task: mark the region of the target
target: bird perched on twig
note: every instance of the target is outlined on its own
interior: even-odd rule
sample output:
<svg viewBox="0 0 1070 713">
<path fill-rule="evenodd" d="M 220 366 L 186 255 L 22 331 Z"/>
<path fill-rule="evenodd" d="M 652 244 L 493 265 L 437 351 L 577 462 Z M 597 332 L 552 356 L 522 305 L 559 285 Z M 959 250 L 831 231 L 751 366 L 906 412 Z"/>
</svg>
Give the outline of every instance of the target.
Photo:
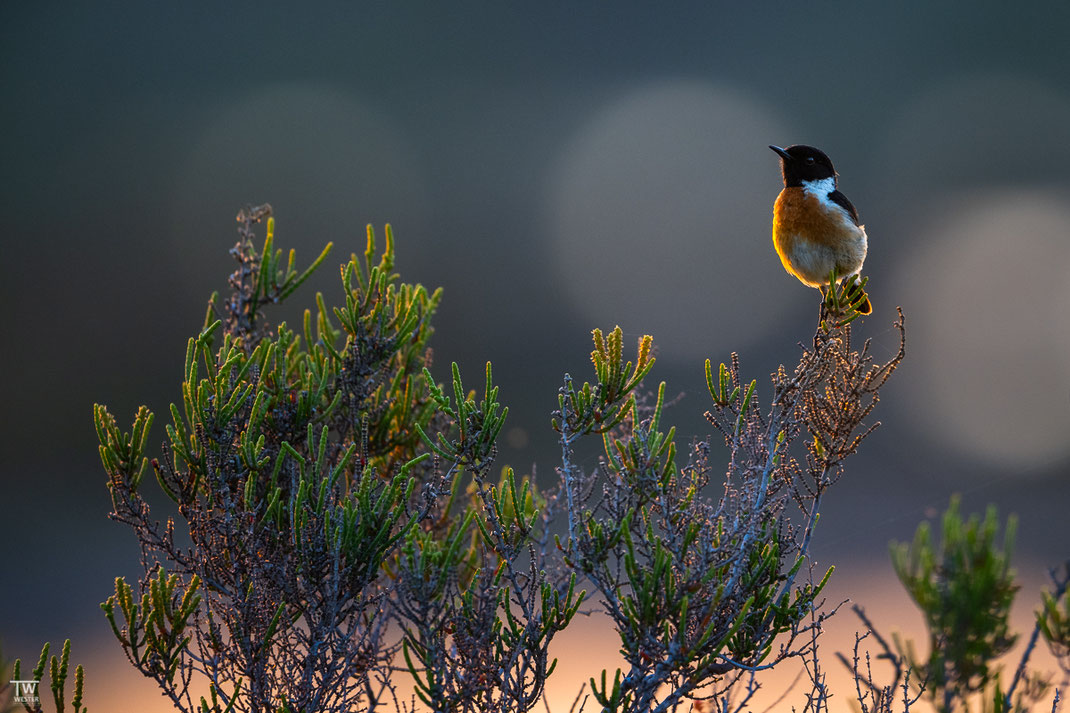
<svg viewBox="0 0 1070 713">
<path fill-rule="evenodd" d="M 774 245 L 786 270 L 806 285 L 822 290 L 829 285 L 830 274 L 838 282 L 859 275 L 868 250 L 867 235 L 854 206 L 837 187 L 837 174 L 829 157 L 819 149 L 804 145 L 793 145 L 785 149 L 777 146 L 769 146 L 780 156 L 784 186 L 774 205 L 773 236 Z M 873 310 L 867 296 L 854 306 L 859 314 L 869 314 Z"/>
</svg>

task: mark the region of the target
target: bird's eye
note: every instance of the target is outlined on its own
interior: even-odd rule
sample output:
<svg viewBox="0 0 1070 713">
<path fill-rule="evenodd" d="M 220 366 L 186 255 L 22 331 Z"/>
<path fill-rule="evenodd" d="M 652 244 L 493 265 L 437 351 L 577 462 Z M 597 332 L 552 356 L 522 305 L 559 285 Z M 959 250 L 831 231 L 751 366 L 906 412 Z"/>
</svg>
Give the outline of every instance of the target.
<svg viewBox="0 0 1070 713">
<path fill-rule="evenodd" d="M 813 165 L 815 162 L 815 158 L 811 156 L 805 159 L 805 163 L 809 165 Z"/>
</svg>

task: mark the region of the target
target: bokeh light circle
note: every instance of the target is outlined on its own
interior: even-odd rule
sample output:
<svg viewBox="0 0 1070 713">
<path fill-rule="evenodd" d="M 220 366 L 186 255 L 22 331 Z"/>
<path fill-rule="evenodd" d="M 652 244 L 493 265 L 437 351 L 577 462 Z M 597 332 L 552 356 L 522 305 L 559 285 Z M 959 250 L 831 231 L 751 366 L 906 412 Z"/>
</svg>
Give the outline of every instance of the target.
<svg viewBox="0 0 1070 713">
<path fill-rule="evenodd" d="M 1063 193 L 1011 189 L 976 192 L 942 203 L 940 216 L 923 229 L 909 258 L 902 264 L 895 283 L 908 317 L 908 349 L 924 358 L 910 366 L 921 378 L 910 401 L 898 405 L 910 411 L 908 421 L 965 457 L 1020 473 L 1029 468 L 1046 466 L 1070 456 L 1070 256 L 1070 199 Z"/>
<path fill-rule="evenodd" d="M 591 118 L 563 150 L 551 177 L 548 206 L 549 228 L 563 292 L 592 326 L 610 328 L 619 323 L 627 333 L 652 333 L 663 354 L 697 359 L 729 344 L 738 350 L 770 327 L 770 315 L 781 315 L 799 286 L 782 274 L 770 238 L 772 204 L 781 186 L 777 161 L 766 145 L 786 140 L 787 132 L 764 108 L 737 92 L 698 81 L 666 81 L 631 90 Z"/>
</svg>

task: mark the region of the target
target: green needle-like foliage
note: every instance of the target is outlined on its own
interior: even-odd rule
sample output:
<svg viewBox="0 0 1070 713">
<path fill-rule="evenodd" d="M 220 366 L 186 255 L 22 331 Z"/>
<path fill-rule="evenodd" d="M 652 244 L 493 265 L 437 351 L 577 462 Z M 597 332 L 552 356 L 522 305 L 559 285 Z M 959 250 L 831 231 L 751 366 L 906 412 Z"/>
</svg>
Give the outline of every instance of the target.
<svg viewBox="0 0 1070 713">
<path fill-rule="evenodd" d="M 733 529 L 703 493 L 709 472 L 698 456 L 682 470 L 677 464 L 675 429 L 660 431 L 665 385 L 660 384 L 654 406 L 644 413 L 634 401 L 618 429 L 604 436 L 608 474 L 618 489 L 619 500 L 606 510 L 610 516 L 600 520 L 587 513 L 575 553 L 568 553 L 565 562 L 595 582 L 611 605 L 609 613 L 619 628 L 622 652 L 631 671 L 617 671 L 611 684 L 606 678 L 589 680 L 596 702 L 610 710 L 648 710 L 660 685 L 671 684 L 677 697 L 731 671 L 736 662 L 758 667 L 766 660 L 778 635 L 798 632 L 803 617 L 809 614 L 831 571 L 816 585 L 796 590 L 792 598 L 784 598 L 786 579 L 804 564 L 801 555 L 785 571 L 779 530 L 771 519 L 765 521 L 751 540 L 745 530 Z"/>
<path fill-rule="evenodd" d="M 585 435 L 589 433 L 605 433 L 619 424 L 634 404 L 633 392 L 653 366 L 655 360 L 652 354 L 652 337 L 645 335 L 640 338 L 635 362 L 623 360 L 623 332 L 618 326 L 605 337 L 599 328 L 592 331 L 595 348 L 590 354 L 598 378 L 593 385 L 586 381 L 581 389 L 574 389 L 570 378 L 566 374 L 566 385 L 559 394 L 559 408 L 552 422 L 554 429 L 564 434 Z"/>
<path fill-rule="evenodd" d="M 364 252 L 341 266 L 344 306 L 329 309 L 320 294 L 314 311 L 306 309 L 300 335 L 283 323 L 271 328 L 262 307 L 288 298 L 325 259 L 331 245 L 303 272 L 274 248 L 274 220 L 269 217 L 262 251 L 253 248 L 253 226 L 271 211 L 264 206 L 239 214 L 241 240 L 232 252 L 240 265 L 230 280 L 235 293 L 220 307 L 213 295 L 203 329 L 187 343 L 179 403 L 173 404 L 160 459 L 145 455 L 154 414 L 141 406 L 128 433 L 121 431 L 105 406 L 94 406 L 94 418 L 114 509 L 112 517 L 133 527 L 141 543 L 146 571 L 137 592 L 121 578 L 103 608 L 114 633 L 133 665 L 157 682 L 180 710 L 191 711 L 261 710 L 285 704 L 296 710 L 341 710 L 369 691 L 365 676 L 392 654 L 374 614 L 383 607 L 382 566 L 430 508 L 416 497 L 421 484 L 434 475 L 420 450 L 419 428 L 429 425 L 437 406 L 429 396 L 426 370 L 430 323 L 440 295 L 400 281 L 394 272 L 393 235 L 388 225 L 382 253 L 369 226 Z M 176 545 L 173 522 L 161 530 L 140 492 L 145 464 L 150 461 L 160 487 L 177 506 L 193 546 L 188 549 Z M 211 685 L 207 698 L 192 694 L 194 674 L 206 675 Z"/>
<path fill-rule="evenodd" d="M 66 713 L 66 685 L 69 672 L 69 666 L 71 643 L 69 639 L 64 642 L 59 658 L 54 655 L 49 658 L 50 644 L 45 642 L 37 663 L 27 679 L 24 679 L 20 659 L 15 659 L 12 671 L 12 681 L 32 680 L 38 682 L 35 701 L 22 700 L 18 705 L 23 709 L 31 713 L 40 713 L 43 709 L 41 703 L 43 693 L 42 688 L 46 681 L 45 676 L 47 672 L 47 685 L 50 692 L 56 713 Z M 71 713 L 87 713 L 87 708 L 82 705 L 84 690 L 84 668 L 80 665 L 76 667 L 73 694 L 70 705 Z M 12 712 L 18 708 L 11 707 Z M 9 684 L 5 679 L 4 684 Z"/>
<path fill-rule="evenodd" d="M 242 211 L 230 299 L 211 298 L 203 329 L 187 343 L 179 401 L 172 405 L 159 459 L 146 455 L 154 414 L 141 406 L 129 431 L 122 431 L 105 406 L 94 406 L 94 418 L 116 519 L 133 527 L 141 544 L 145 574 L 136 588 L 120 577 L 102 610 L 132 665 L 159 685 L 180 711 L 203 713 L 238 711 L 337 712 L 383 708 L 395 694 L 394 663 L 403 658 L 419 698 L 437 709 L 525 711 L 537 704 L 554 663 L 548 657 L 549 641 L 573 618 L 582 599 L 574 576 L 546 574 L 548 504 L 530 481 L 506 469 L 496 486 L 487 481 L 508 410 L 500 405 L 488 362 L 482 399 L 463 389 L 459 367 L 453 364 L 451 390 L 436 384 L 429 370 L 430 320 L 441 294 L 398 279 L 390 226 L 381 253 L 369 226 L 364 251 L 341 266 L 342 303 L 332 308 L 322 294 L 304 314 L 300 331 L 266 322 L 265 306 L 288 298 L 326 257 L 331 245 L 303 272 L 274 248 L 275 228 L 269 205 Z M 149 462 L 162 491 L 175 503 L 192 547 L 176 545 L 174 521 L 161 529 L 142 496 L 142 474 Z M 253 246 L 254 225 L 267 218 L 262 251 Z M 636 380 L 613 376 L 617 392 L 634 388 Z M 199 676 L 207 679 L 207 696 L 194 693 Z"/>
<path fill-rule="evenodd" d="M 1042 606 L 1035 614 L 1038 629 L 1064 671 L 1070 674 L 1070 586 L 1070 560 L 1063 565 L 1063 574 L 1057 577 L 1053 572 L 1052 577 L 1056 584 L 1054 592 L 1042 592 Z"/>
<path fill-rule="evenodd" d="M 191 638 L 185 634 L 189 620 L 201 602 L 201 597 L 197 592 L 200 587 L 200 580 L 194 575 L 184 592 L 177 591 L 180 581 L 177 575 L 166 575 L 161 569 L 151 579 L 139 602 L 135 598 L 133 591 L 121 576 L 115 580 L 116 593 L 101 605 L 116 637 L 136 667 L 150 671 L 156 676 L 172 684 L 180 662 L 180 656 Z M 120 628 L 115 619 L 116 605 L 123 615 L 124 625 Z"/>
<path fill-rule="evenodd" d="M 720 431 L 731 454 L 725 483 L 711 489 L 710 442 L 699 440 L 680 450 L 673 427 L 664 425 L 665 384 L 652 397 L 637 390 L 653 364 L 651 337 L 640 338 L 635 360 L 624 359 L 619 327 L 607 336 L 595 329 L 592 357 L 596 380 L 576 389 L 566 374 L 553 424 L 560 435 L 562 459 L 561 475 L 568 517 L 568 539 L 557 541 L 566 565 L 592 583 L 618 633 L 626 668 L 590 677 L 592 697 L 606 711 L 644 712 L 685 710 L 690 698 L 715 698 L 727 705 L 729 692 L 742 675 L 752 675 L 789 658 L 810 655 L 825 614 L 818 612 L 820 594 L 833 570 L 816 571 L 808 553 L 822 495 L 842 474 L 843 464 L 874 426 L 864 425 L 877 401 L 877 393 L 903 359 L 903 348 L 885 364 L 874 363 L 867 342 L 860 351 L 851 350 L 849 322 L 819 324 L 812 349 L 805 349 L 793 374 L 782 367 L 773 376 L 772 402 L 767 411 L 761 407 L 756 380 L 742 382 L 737 357 L 715 370 L 707 359 L 705 376 L 714 407 L 706 417 Z M 573 463 L 573 443 L 585 434 L 601 434 L 604 453 L 599 470 L 586 474 Z M 802 526 L 792 530 L 785 506 L 793 499 L 803 511 Z M 797 441 L 804 454 L 802 462 L 790 450 Z M 742 710 L 743 703 L 733 699 L 730 710 Z M 757 689 L 748 687 L 743 702 Z"/>
<path fill-rule="evenodd" d="M 919 658 L 911 644 L 900 645 L 901 652 L 915 669 L 923 673 L 931 697 L 940 710 L 948 712 L 962 708 L 972 695 L 998 684 L 999 669 L 993 664 L 1014 644 L 1017 637 L 1009 629 L 1010 608 L 1018 589 L 1010 563 L 1017 521 L 1013 515 L 1008 518 L 1001 542 L 999 535 L 1000 524 L 995 506 L 989 507 L 983 520 L 975 514 L 965 521 L 959 513 L 959 499 L 956 495 L 943 516 L 940 543 L 933 545 L 928 522 L 919 525 L 912 544 L 892 543 L 892 559 L 896 574 L 923 614 L 928 632 L 929 653 L 926 659 Z"/>
<path fill-rule="evenodd" d="M 576 576 L 554 580 L 544 570 L 548 537 L 546 502 L 529 478 L 517 478 L 511 468 L 504 468 L 496 485 L 487 481 L 496 455 L 495 443 L 509 411 L 498 404 L 498 387 L 493 385 L 491 365 L 487 363 L 482 400 L 463 388 L 459 367 L 452 364 L 452 396 L 428 379 L 429 391 L 441 414 L 440 429 L 433 437 L 421 427 L 418 432 L 446 469 L 451 484 L 450 496 L 426 529 L 414 529 L 407 537 L 393 571 L 402 594 L 397 603 L 403 630 L 402 652 L 406 668 L 414 679 L 416 696 L 433 711 L 527 711 L 539 704 L 546 680 L 556 666 L 547 654 L 551 640 L 570 623 L 585 595 L 576 591 Z M 457 498 L 462 476 L 470 476 L 467 504 Z"/>
<path fill-rule="evenodd" d="M 456 424 L 457 434 L 455 440 L 450 440 L 441 432 L 434 441 L 424 431 L 420 424 L 416 424 L 417 432 L 432 451 L 443 458 L 454 461 L 475 472 L 479 472 L 494 457 L 496 441 L 508 414 L 508 408 L 503 408 L 497 401 L 498 387 L 492 385 L 492 366 L 489 361 L 486 366 L 486 378 L 483 399 L 477 404 L 474 390 L 465 395 L 458 364 L 452 363 L 452 382 L 453 400 L 440 388 L 434 384 L 429 372 L 425 370 L 425 375 L 432 398 L 442 413 Z"/>
</svg>

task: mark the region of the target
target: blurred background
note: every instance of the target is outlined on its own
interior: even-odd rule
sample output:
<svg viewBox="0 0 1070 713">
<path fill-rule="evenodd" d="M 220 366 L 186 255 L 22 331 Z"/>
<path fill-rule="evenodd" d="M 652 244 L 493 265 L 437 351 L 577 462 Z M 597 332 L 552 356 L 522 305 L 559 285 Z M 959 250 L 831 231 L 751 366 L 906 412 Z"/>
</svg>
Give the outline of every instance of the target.
<svg viewBox="0 0 1070 713">
<path fill-rule="evenodd" d="M 880 627 L 919 636 L 921 620 L 894 578 L 886 550 L 962 492 L 967 513 L 991 503 L 1022 516 L 1015 562 L 1023 584 L 1015 612 L 1024 629 L 1050 567 L 1070 556 L 1070 319 L 1070 4 L 971 3 L 968 12 L 940 4 L 808 3 L 789 8 L 762 3 L 678 3 L 655 10 L 646 3 L 543 3 L 528 13 L 517 4 L 412 2 L 324 4 L 8 3 L 0 5 L 0 234 L 6 338 L 0 436 L 1 639 L 5 655 L 34 661 L 44 641 L 74 640 L 72 663 L 87 663 L 87 705 L 98 711 L 168 711 L 153 684 L 130 670 L 99 609 L 119 574 L 135 579 L 140 571 L 133 533 L 106 518 L 110 506 L 91 422 L 91 404 L 103 402 L 125 423 L 142 402 L 161 414 L 152 440 L 161 441 L 167 405 L 178 399 L 185 342 L 201 326 L 207 295 L 226 288 L 238 209 L 251 202 L 274 205 L 278 246 L 295 247 L 303 265 L 330 239 L 337 247 L 325 267 L 278 318 L 292 319 L 319 292 L 342 299 L 335 266 L 364 245 L 364 225 L 393 223 L 402 278 L 446 289 L 433 340 L 439 379 L 454 360 L 473 384 L 489 359 L 510 413 L 501 460 L 551 486 L 556 460 L 549 420 L 563 372 L 590 379 L 589 330 L 622 325 L 630 343 L 649 331 L 660 348 L 652 380 L 685 395 L 668 415 L 686 439 L 708 434 L 702 362 L 740 352 L 744 374 L 763 385 L 812 335 L 818 295 L 784 273 L 770 243 L 771 208 L 782 183 L 770 144 L 810 143 L 828 151 L 871 236 L 867 269 L 875 312 L 855 331 L 884 359 L 897 347 L 895 306 L 907 314 L 907 361 L 882 395 L 877 429 L 828 498 L 813 546 L 818 566 L 837 565 L 828 600 L 861 603 Z M 595 617 L 561 636 L 550 690 L 553 712 L 565 711 L 586 676 L 616 664 L 614 635 Z M 826 651 L 846 650 L 858 625 L 845 607 L 827 628 Z M 843 711 L 851 694 L 827 663 Z"/>
</svg>

